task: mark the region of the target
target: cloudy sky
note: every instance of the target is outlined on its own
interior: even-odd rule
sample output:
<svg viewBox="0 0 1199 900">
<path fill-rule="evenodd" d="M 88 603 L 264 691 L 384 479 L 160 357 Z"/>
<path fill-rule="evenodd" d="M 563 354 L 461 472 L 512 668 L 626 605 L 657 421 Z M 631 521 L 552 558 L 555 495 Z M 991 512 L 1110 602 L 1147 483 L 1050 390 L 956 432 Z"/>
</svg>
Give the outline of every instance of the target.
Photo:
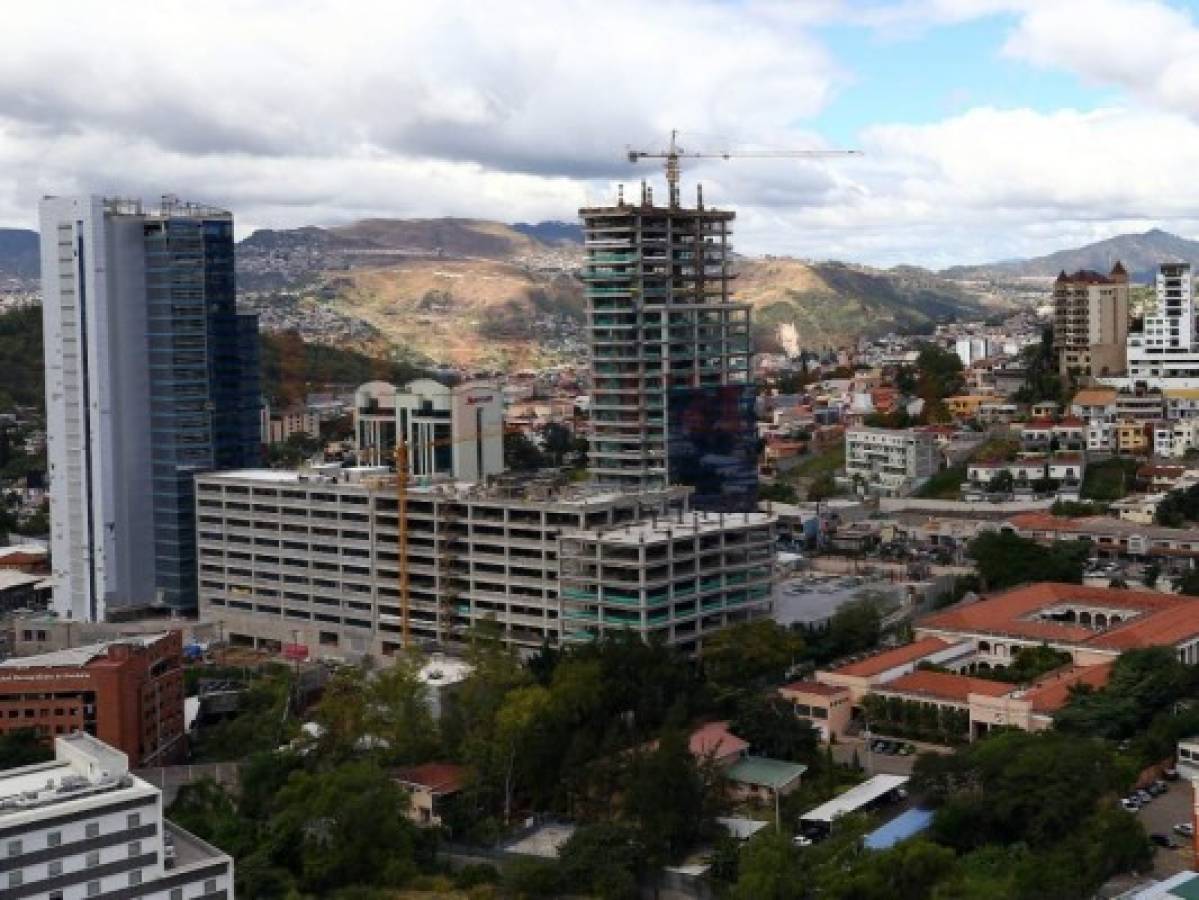
<svg viewBox="0 0 1199 900">
<path fill-rule="evenodd" d="M 689 150 L 857 147 L 864 157 L 832 160 L 748 160 L 691 164 L 684 169 L 685 197 L 702 181 L 706 200 L 737 209 L 739 250 L 931 266 L 1032 255 L 1154 225 L 1199 238 L 1199 8 L 1176 0 L 729 0 L 496 0 L 492 2 L 279 0 L 135 3 L 59 2 L 6 5 L 0 69 L 0 225 L 34 227 L 39 195 L 83 191 L 154 196 L 166 191 L 232 208 L 240 230 L 342 222 L 366 216 L 468 216 L 507 220 L 571 219 L 578 205 L 612 199 L 615 183 L 662 177 L 656 164 L 626 162 L 626 147 L 659 149 L 673 126 Z"/>
</svg>

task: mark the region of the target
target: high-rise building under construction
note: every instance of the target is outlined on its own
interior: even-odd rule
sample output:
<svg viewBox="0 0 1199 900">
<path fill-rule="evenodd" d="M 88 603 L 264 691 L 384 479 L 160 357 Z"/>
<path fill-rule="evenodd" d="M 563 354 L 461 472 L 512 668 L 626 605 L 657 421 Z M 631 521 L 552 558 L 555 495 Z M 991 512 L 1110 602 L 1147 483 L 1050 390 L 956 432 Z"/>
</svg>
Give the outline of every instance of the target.
<svg viewBox="0 0 1199 900">
<path fill-rule="evenodd" d="M 645 490 L 682 483 L 695 487 L 694 506 L 701 509 L 744 510 L 753 508 L 757 489 L 749 305 L 734 302 L 730 234 L 734 212 L 704 207 L 701 194 L 694 209 L 682 208 L 674 195 L 669 206 L 654 206 L 652 192 L 642 185 L 640 203 L 625 203 L 622 193 L 615 206 L 583 208 L 586 258 L 583 276 L 587 291 L 592 379 L 590 465 L 595 480 L 630 490 Z"/>
</svg>

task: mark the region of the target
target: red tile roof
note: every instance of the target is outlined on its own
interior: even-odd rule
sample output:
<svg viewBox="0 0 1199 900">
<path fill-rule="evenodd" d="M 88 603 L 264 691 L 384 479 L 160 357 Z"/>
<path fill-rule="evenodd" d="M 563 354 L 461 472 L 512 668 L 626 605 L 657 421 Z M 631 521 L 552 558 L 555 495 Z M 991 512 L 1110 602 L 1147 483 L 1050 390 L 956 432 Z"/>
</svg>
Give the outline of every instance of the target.
<svg viewBox="0 0 1199 900">
<path fill-rule="evenodd" d="M 805 693 L 828 697 L 837 696 L 848 692 L 848 687 L 829 685 L 814 681 L 797 681 L 779 687 L 780 692 L 788 692 Z"/>
<path fill-rule="evenodd" d="M 462 766 L 450 763 L 433 762 L 401 769 L 396 772 L 396 779 L 405 784 L 417 785 L 427 789 L 436 794 L 452 794 L 461 790 L 466 780 L 466 769 Z"/>
<path fill-rule="evenodd" d="M 1151 615 L 1125 623 L 1096 636 L 1089 642 L 1091 646 L 1122 650 L 1153 646 L 1171 646 L 1193 637 L 1199 636 L 1199 604 L 1192 600 L 1183 599 L 1174 607 L 1158 611 Z"/>
<path fill-rule="evenodd" d="M 1051 713 L 1065 705 L 1069 698 L 1071 687 L 1084 684 L 1097 689 L 1106 685 L 1115 660 L 1101 664 L 1088 666 L 1068 666 L 1050 673 L 1028 687 L 1022 695 L 1022 699 L 1030 703 L 1034 712 Z"/>
<path fill-rule="evenodd" d="M 705 724 L 692 733 L 689 740 L 689 748 L 694 757 L 701 758 L 711 755 L 721 758 L 742 753 L 749 749 L 749 744 L 728 731 L 728 721 L 719 721 Z"/>
<path fill-rule="evenodd" d="M 1017 689 L 1017 685 L 962 675 L 925 670 L 917 670 L 874 689 L 880 692 L 895 692 L 963 703 L 967 702 L 969 694 L 982 694 L 988 696 L 1003 696 Z"/>
<path fill-rule="evenodd" d="M 1000 634 L 1117 650 L 1156 645 L 1173 645 L 1188 637 L 1199 634 L 1199 605 L 1177 595 L 1059 583 L 1040 583 L 1018 587 L 928 616 L 918 622 L 918 628 L 948 631 Z M 1088 604 L 1122 612 L 1126 620 L 1110 628 L 1098 631 L 1078 624 L 1039 619 L 1035 616 L 1039 611 L 1063 603 Z"/>
<path fill-rule="evenodd" d="M 838 674 L 860 677 L 868 677 L 879 674 L 897 666 L 918 661 L 950 646 L 950 642 L 936 637 L 927 637 L 908 644 L 881 652 L 862 660 L 851 663 L 832 670 Z"/>
</svg>

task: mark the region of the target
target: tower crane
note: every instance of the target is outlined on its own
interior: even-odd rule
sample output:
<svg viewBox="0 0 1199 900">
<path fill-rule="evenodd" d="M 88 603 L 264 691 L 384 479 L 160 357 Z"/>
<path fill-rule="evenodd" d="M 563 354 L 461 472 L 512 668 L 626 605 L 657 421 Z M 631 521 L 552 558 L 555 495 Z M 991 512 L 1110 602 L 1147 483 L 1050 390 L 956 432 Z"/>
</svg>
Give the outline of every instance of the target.
<svg viewBox="0 0 1199 900">
<path fill-rule="evenodd" d="M 448 438 L 431 439 L 415 442 L 415 448 L 410 448 L 409 443 L 400 436 L 394 448 L 395 480 L 397 515 L 398 557 L 397 562 L 401 610 L 401 623 L 402 645 L 406 650 L 411 647 L 410 579 L 409 574 L 407 513 L 411 471 L 411 449 L 451 446 L 461 443 L 472 443 L 480 438 L 502 436 L 506 433 L 502 426 L 498 428 L 484 428 L 471 437 L 458 439 Z"/>
<path fill-rule="evenodd" d="M 686 150 L 677 143 L 678 131 L 672 129 L 668 148 L 656 151 L 629 149 L 627 155 L 629 162 L 634 163 L 642 159 L 664 159 L 670 206 L 677 206 L 679 201 L 680 159 L 695 159 L 776 158 L 826 158 L 863 155 L 859 150 L 748 150 L 738 151 L 724 150 L 703 152 Z"/>
</svg>

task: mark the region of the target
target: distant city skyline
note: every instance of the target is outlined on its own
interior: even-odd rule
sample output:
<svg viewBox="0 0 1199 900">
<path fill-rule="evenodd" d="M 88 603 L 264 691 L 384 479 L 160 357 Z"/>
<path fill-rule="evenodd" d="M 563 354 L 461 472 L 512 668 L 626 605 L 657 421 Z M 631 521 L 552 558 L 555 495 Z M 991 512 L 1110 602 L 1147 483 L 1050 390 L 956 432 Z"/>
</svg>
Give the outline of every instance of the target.
<svg viewBox="0 0 1199 900">
<path fill-rule="evenodd" d="M 687 147 L 700 149 L 856 147 L 866 152 L 861 159 L 713 162 L 684 166 L 683 198 L 702 180 L 708 202 L 737 209 L 739 251 L 934 267 L 1032 255 L 1154 226 L 1199 238 L 1199 190 L 1190 174 L 1199 141 L 1199 17 L 1195 3 L 1136 0 L 813 0 L 802 2 L 547 3 L 354 5 L 353 14 L 326 0 L 311 0 L 301 8 L 265 1 L 207 6 L 201 18 L 164 7 L 79 5 L 71 15 L 77 27 L 62 29 L 62 10 L 28 5 L 7 11 L 8 46 L 0 62 L 0 225 L 35 228 L 38 197 L 88 192 L 150 196 L 167 188 L 235 210 L 241 237 L 254 228 L 334 224 L 370 216 L 573 220 L 574 209 L 610 197 L 614 183 L 662 178 L 658 166 L 627 163 L 626 146 L 657 148 L 677 126 Z"/>
</svg>

